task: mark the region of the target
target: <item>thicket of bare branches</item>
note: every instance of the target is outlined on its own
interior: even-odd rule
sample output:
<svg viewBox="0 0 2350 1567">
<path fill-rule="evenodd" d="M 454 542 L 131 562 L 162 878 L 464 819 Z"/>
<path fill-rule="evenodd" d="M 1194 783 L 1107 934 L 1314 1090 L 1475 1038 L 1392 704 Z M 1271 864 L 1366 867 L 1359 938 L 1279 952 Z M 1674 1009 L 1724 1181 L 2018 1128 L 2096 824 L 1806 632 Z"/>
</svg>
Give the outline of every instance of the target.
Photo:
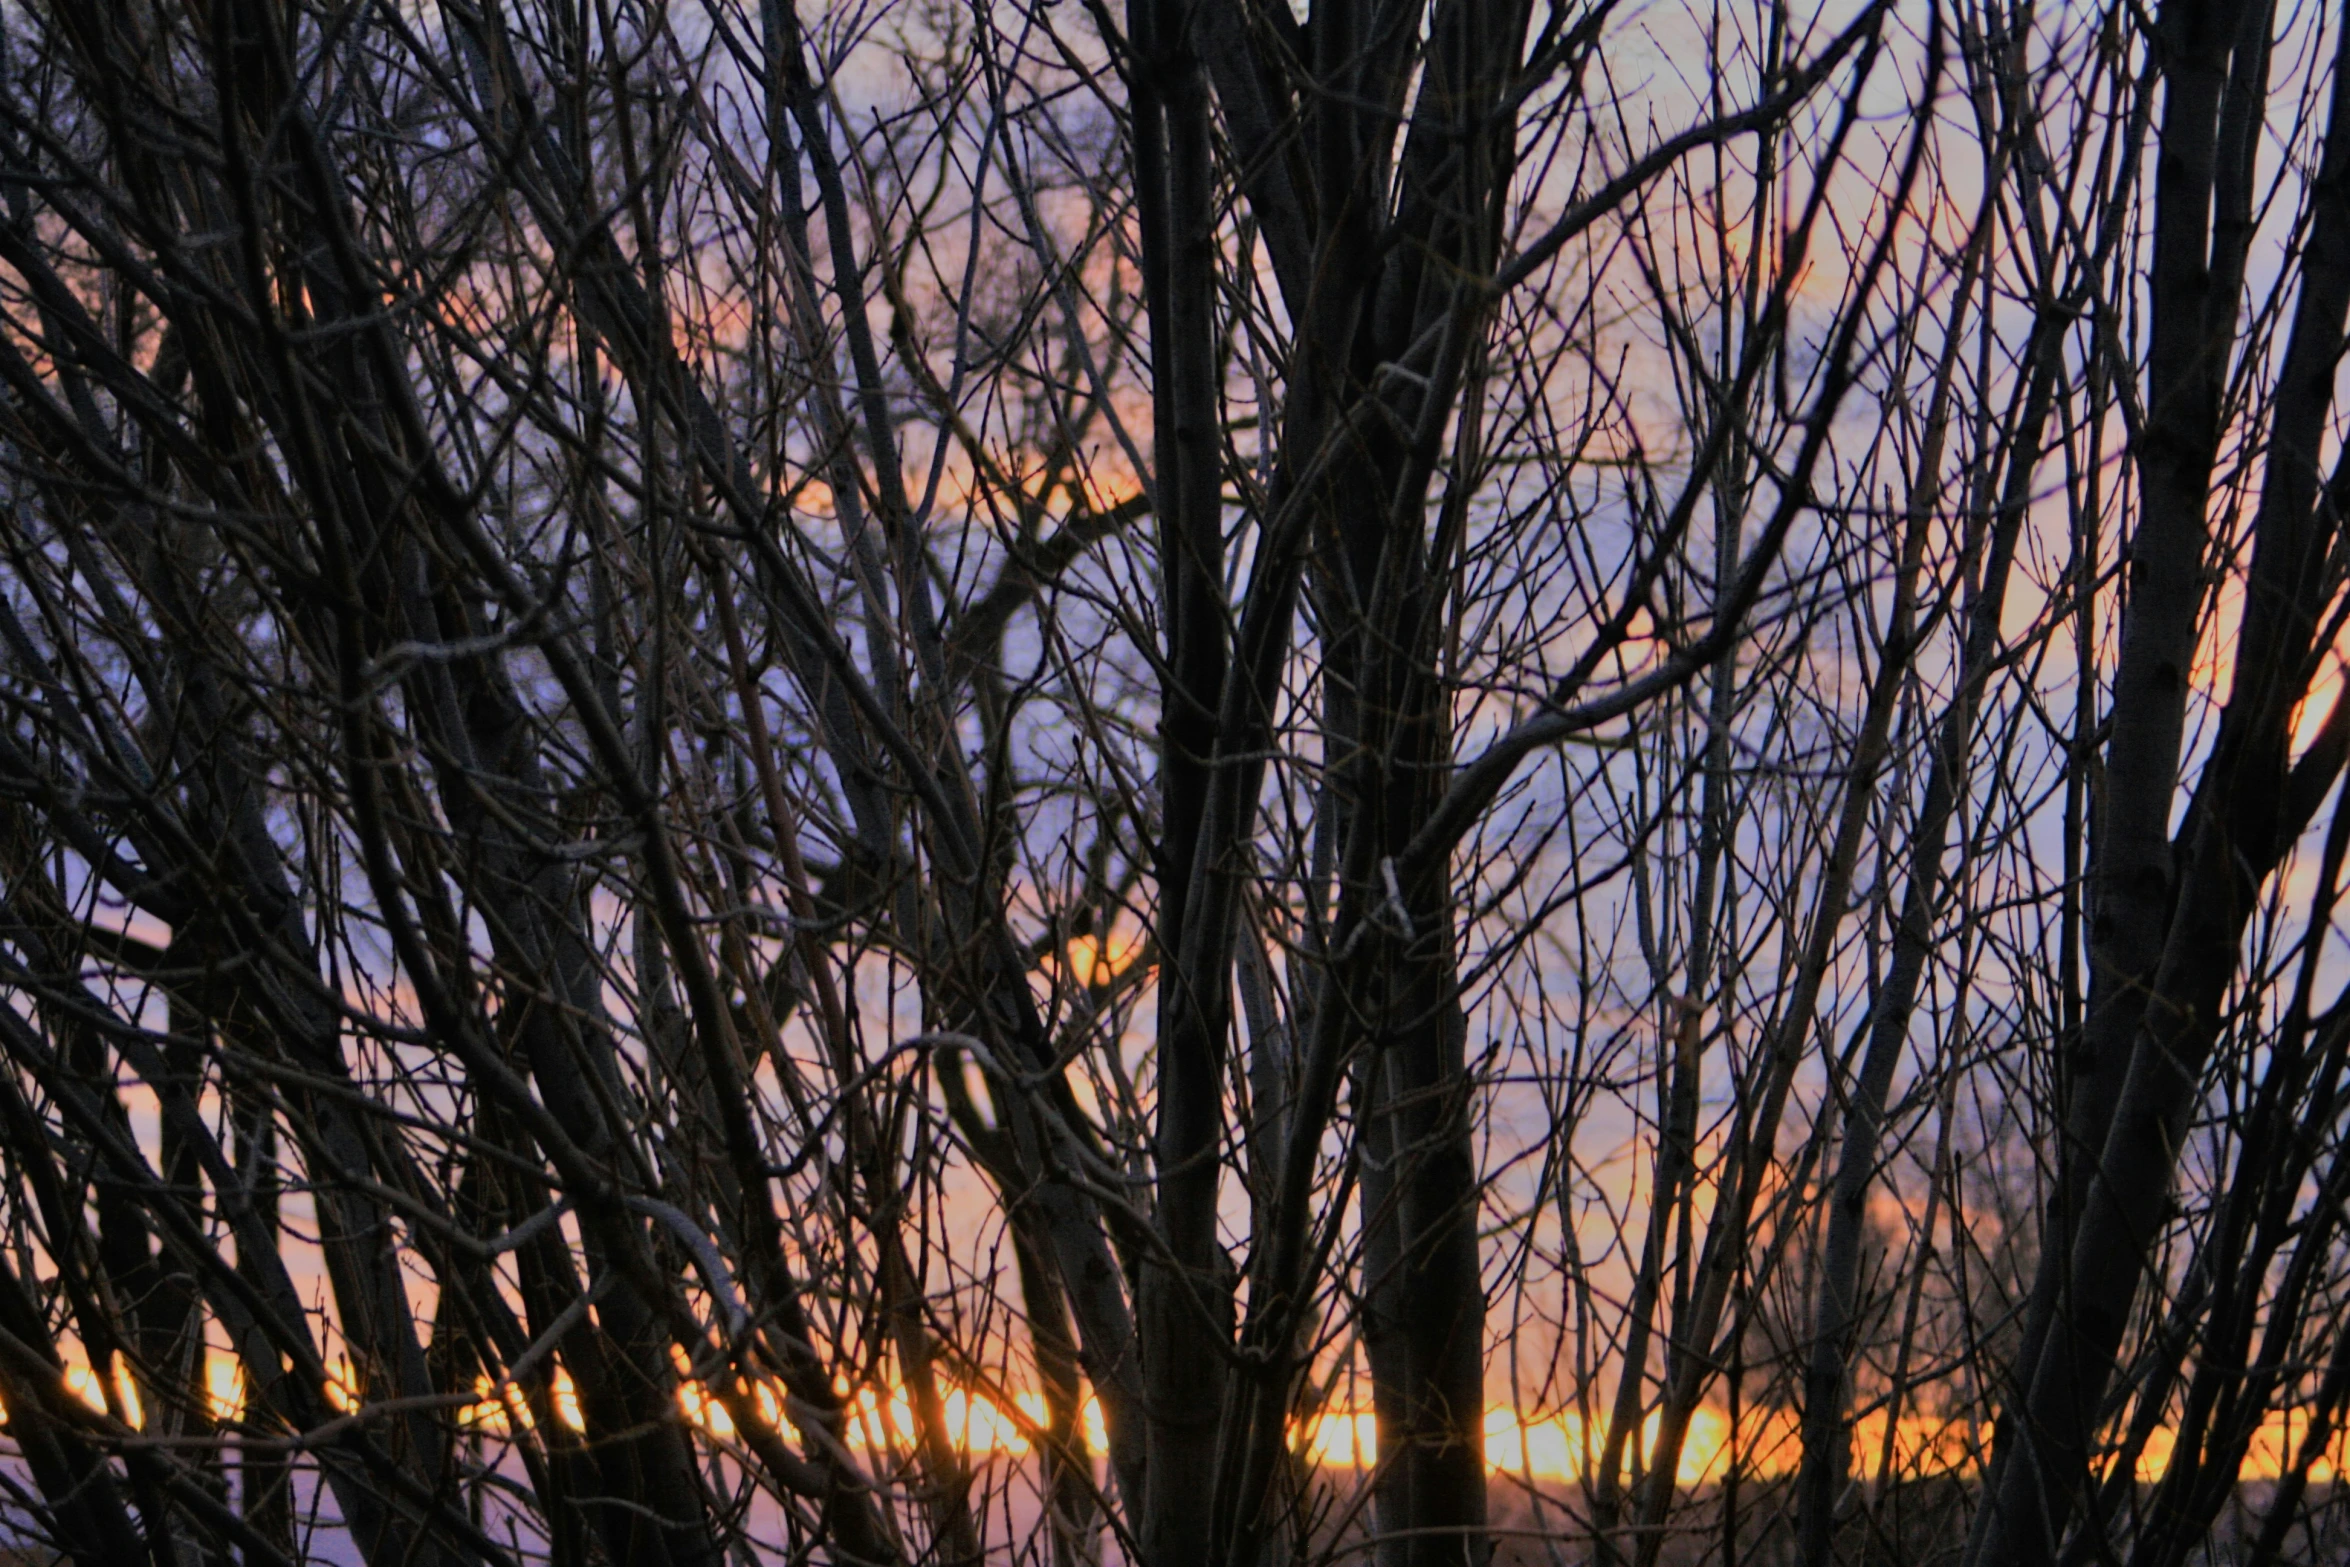
<svg viewBox="0 0 2350 1567">
<path fill-rule="evenodd" d="M 2350 1357 L 2350 970 L 2333 935 L 2350 833 L 2341 362 L 2350 281 L 2350 25 L 2316 8 L 1890 0 L 1708 9 L 1498 0 L 875 0 L 821 12 L 779 0 L 4 0 L 0 25 L 0 1524 L 79 1563 L 1324 1562 L 2279 1562 L 2333 1551 Z"/>
</svg>

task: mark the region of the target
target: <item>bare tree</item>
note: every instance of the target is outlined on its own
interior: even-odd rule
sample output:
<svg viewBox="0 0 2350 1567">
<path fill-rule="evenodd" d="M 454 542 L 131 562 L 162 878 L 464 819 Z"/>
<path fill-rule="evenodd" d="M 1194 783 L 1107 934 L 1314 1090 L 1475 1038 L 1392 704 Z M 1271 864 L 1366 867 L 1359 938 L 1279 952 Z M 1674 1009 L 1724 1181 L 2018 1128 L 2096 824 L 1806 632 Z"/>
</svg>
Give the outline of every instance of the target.
<svg viewBox="0 0 2350 1567">
<path fill-rule="evenodd" d="M 2337 886 L 2350 837 L 2335 375 L 2350 299 L 2336 17 L 2192 4 L 2047 11 L 1983 1 L 1650 11 L 1495 0 L 1132 0 L 1128 7 L 735 4 L 38 4 L 0 11 L 0 1119 L 0 1371 L 12 1526 L 82 1562 L 1328 1561 L 1920 1559 L 2177 1562 L 2223 1542 L 2258 1560 L 2316 1548 L 2350 1373 Z"/>
</svg>

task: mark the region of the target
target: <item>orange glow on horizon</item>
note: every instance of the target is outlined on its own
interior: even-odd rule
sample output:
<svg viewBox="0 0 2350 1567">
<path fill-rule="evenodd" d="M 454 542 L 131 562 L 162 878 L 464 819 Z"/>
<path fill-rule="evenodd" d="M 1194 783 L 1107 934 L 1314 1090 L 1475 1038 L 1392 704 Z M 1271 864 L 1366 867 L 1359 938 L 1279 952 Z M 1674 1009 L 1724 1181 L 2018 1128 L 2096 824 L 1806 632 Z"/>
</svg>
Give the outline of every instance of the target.
<svg viewBox="0 0 2350 1567">
<path fill-rule="evenodd" d="M 1743 1412 L 1734 1435 L 1727 1412 L 1709 1405 L 1693 1414 L 1675 1471 L 1685 1489 L 1722 1482 L 1734 1456 L 1739 1474 L 1762 1481 L 1790 1477 L 1801 1463 L 1801 1424 L 1791 1409 Z M 1606 1434 L 1571 1411 L 1529 1417 L 1497 1405 L 1483 1417 L 1484 1461 L 1491 1472 L 1549 1484 L 1579 1484 Z M 1023 1458 L 1034 1452 L 1051 1420 L 1041 1392 L 993 1395 L 950 1385 L 940 1391 L 946 1439 L 972 1459 Z M 1899 1478 L 1976 1474 L 1988 1448 L 1989 1428 L 1969 1420 L 1905 1414 L 1891 1433 L 1891 1472 Z M 1291 1448 L 1318 1469 L 1367 1471 L 1379 1462 L 1378 1422 L 1372 1411 L 1339 1406 L 1291 1426 Z M 903 1450 L 917 1437 L 914 1410 L 906 1390 L 864 1388 L 846 1400 L 846 1440 L 867 1454 Z M 2292 1468 L 2310 1426 L 2305 1411 L 2271 1411 L 2255 1434 L 2238 1477 L 2245 1481 L 2274 1480 Z M 461 1426 L 502 1436 L 534 1428 L 533 1413 L 517 1385 L 483 1374 L 456 1413 Z M 64 1389 L 99 1414 L 117 1410 L 134 1430 L 146 1424 L 141 1393 L 127 1365 L 117 1365 L 111 1384 L 87 1363 L 72 1362 L 61 1373 Z M 206 1403 L 214 1421 L 241 1419 L 247 1395 L 242 1368 L 233 1354 L 214 1348 L 206 1352 L 203 1375 Z M 721 1441 L 738 1435 L 734 1415 L 704 1382 L 681 1375 L 677 1408 L 696 1428 Z M 1851 1433 L 1853 1473 L 1874 1480 L 1887 1457 L 1885 1414 L 1874 1410 L 1855 1421 Z M 781 1385 L 761 1378 L 746 1385 L 760 1424 L 797 1443 Z M 549 1389 L 557 1420 L 574 1432 L 586 1430 L 578 1394 L 568 1370 L 556 1365 Z M 2173 1454 L 2174 1432 L 2158 1427 L 2135 1462 L 2140 1484 L 2161 1479 Z M 1097 1457 L 1108 1449 L 1106 1422 L 1099 1399 L 1087 1394 L 1080 1415 L 1085 1447 Z M 328 1396 L 344 1414 L 359 1409 L 349 1360 L 337 1356 L 328 1381 Z M 2346 1433 L 2341 1430 L 2310 1470 L 2311 1482 L 2329 1485 L 2341 1474 Z M 1640 1450 L 1654 1452 L 1661 1418 L 1652 1410 L 1639 1433 Z"/>
</svg>

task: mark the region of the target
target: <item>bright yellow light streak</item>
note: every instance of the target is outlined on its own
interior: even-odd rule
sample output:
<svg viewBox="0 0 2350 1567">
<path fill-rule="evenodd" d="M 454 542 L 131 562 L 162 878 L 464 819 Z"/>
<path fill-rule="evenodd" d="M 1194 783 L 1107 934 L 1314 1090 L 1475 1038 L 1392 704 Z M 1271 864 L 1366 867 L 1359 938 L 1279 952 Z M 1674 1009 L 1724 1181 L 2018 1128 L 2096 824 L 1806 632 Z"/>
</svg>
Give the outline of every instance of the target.
<svg viewBox="0 0 2350 1567">
<path fill-rule="evenodd" d="M 731 1438 L 735 1429 L 731 1415 L 703 1384 L 691 1377 L 691 1362 L 683 1348 L 673 1343 L 670 1347 L 671 1359 L 680 1379 L 676 1396 L 680 1410 L 689 1422 L 720 1439 Z"/>
<path fill-rule="evenodd" d="M 1023 1454 L 1029 1451 L 1029 1444 L 1017 1421 L 984 1396 L 955 1389 L 945 1395 L 943 1400 L 949 1438 L 969 1455 L 987 1455 L 996 1453 Z"/>
<path fill-rule="evenodd" d="M 1582 1421 L 1572 1414 L 1524 1423 L 1513 1410 L 1498 1408 L 1489 1410 L 1484 1421 L 1484 1453 L 1488 1466 L 1498 1471 L 1544 1479 L 1572 1480 L 1580 1476 L 1583 1444 Z"/>
<path fill-rule="evenodd" d="M 585 1421 L 576 1386 L 567 1368 L 558 1366 L 550 1380 L 550 1397 L 558 1421 L 574 1433 L 585 1433 Z"/>
<path fill-rule="evenodd" d="M 357 1376 L 355 1368 L 348 1355 L 338 1355 L 330 1366 L 325 1386 L 326 1398 L 341 1414 L 355 1413 L 360 1406 L 360 1399 L 356 1390 Z"/>
<path fill-rule="evenodd" d="M 756 1405 L 761 1419 L 769 1428 L 778 1432 L 787 1440 L 797 1442 L 800 1438 L 800 1433 L 785 1411 L 784 1392 L 780 1386 L 767 1380 L 760 1380 L 753 1385 Z"/>
<path fill-rule="evenodd" d="M 689 1421 L 721 1440 L 734 1436 L 735 1428 L 731 1414 L 701 1383 L 691 1380 L 680 1382 L 677 1396 L 681 1410 Z"/>
<path fill-rule="evenodd" d="M 461 1409 L 458 1416 L 460 1427 L 486 1430 L 496 1434 L 509 1434 L 517 1425 L 528 1430 L 532 1423 L 527 1404 L 511 1385 L 482 1374 L 475 1378 L 476 1402 Z"/>
<path fill-rule="evenodd" d="M 1071 978 L 1081 987 L 1109 984 L 1125 971 L 1142 951 L 1142 943 L 1138 938 L 1114 931 L 1106 936 L 1081 936 L 1071 939 L 1066 950 L 1066 961 Z"/>
<path fill-rule="evenodd" d="M 1304 1447 L 1311 1461 L 1321 1467 L 1368 1469 L 1377 1463 L 1377 1434 L 1375 1414 L 1369 1411 L 1351 1412 L 1341 1410 L 1326 1412 L 1313 1421 L 1305 1436 Z"/>
<path fill-rule="evenodd" d="M 232 1422 L 242 1418 L 245 1396 L 243 1370 L 237 1359 L 220 1351 L 208 1349 L 205 1358 L 205 1380 L 207 1404 L 212 1419 L 217 1422 Z"/>
<path fill-rule="evenodd" d="M 911 1434 L 913 1424 L 910 1400 L 903 1389 L 894 1389 L 885 1403 L 873 1389 L 865 1388 L 857 1393 L 852 1407 L 854 1414 L 848 1433 L 852 1444 L 867 1450 L 884 1450 Z"/>
<path fill-rule="evenodd" d="M 144 1428 L 144 1415 L 143 1402 L 135 1379 L 129 1367 L 117 1362 L 114 1378 L 118 1400 L 127 1424 L 136 1430 Z"/>
<path fill-rule="evenodd" d="M 102 1414 L 108 1412 L 103 1386 L 94 1371 L 86 1364 L 69 1364 L 64 1371 L 65 1387 L 93 1410 Z"/>
</svg>

